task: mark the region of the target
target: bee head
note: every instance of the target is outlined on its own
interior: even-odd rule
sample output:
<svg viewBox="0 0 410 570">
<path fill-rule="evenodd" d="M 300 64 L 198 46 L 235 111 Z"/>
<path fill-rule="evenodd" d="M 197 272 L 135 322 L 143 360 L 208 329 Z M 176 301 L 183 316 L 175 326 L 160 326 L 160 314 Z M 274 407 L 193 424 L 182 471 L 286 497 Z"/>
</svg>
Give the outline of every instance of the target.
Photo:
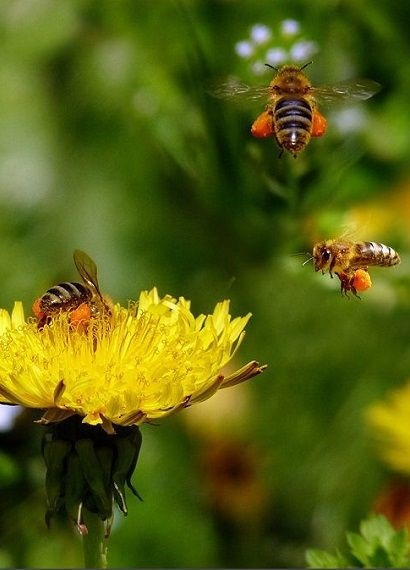
<svg viewBox="0 0 410 570">
<path fill-rule="evenodd" d="M 321 271 L 324 272 L 330 268 L 333 259 L 333 255 L 332 251 L 327 242 L 320 242 L 314 246 L 313 251 L 313 255 L 315 271 L 323 270 Z"/>
</svg>

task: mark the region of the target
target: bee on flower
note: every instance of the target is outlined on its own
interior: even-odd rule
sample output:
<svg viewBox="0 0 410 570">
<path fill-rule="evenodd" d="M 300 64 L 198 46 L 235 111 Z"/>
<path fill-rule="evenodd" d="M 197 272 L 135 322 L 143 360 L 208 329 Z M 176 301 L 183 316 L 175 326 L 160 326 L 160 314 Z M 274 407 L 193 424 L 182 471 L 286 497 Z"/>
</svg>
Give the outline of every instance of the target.
<svg viewBox="0 0 410 570">
<path fill-rule="evenodd" d="M 38 326 L 41 330 L 46 324 L 51 322 L 55 315 L 64 312 L 75 327 L 81 324 L 86 326 L 90 319 L 101 315 L 110 316 L 111 312 L 107 301 L 102 294 L 99 287 L 97 275 L 97 267 L 94 261 L 84 252 L 80 250 L 75 250 L 73 256 L 75 265 L 83 282 L 64 282 L 50 288 L 39 298 L 34 303 L 32 308 L 34 313 L 38 320 Z"/>
<path fill-rule="evenodd" d="M 11 313 L 0 309 L 0 403 L 45 410 L 39 422 L 46 430 L 43 440 L 43 454 L 47 469 L 47 521 L 58 511 L 64 509 L 83 535 L 87 532 L 84 513 L 94 513 L 110 527 L 115 502 L 126 515 L 125 484 L 137 495 L 131 482 L 141 445 L 139 425 L 166 417 L 212 396 L 217 390 L 233 386 L 261 373 L 265 367 L 253 361 L 226 375 L 222 369 L 231 361 L 242 341 L 250 315 L 232 318 L 229 312 L 229 301 L 219 302 L 209 315 L 195 316 L 191 311 L 190 302 L 182 297 L 160 296 L 155 288 L 141 293 L 138 300 L 126 308 L 114 303 L 109 309 L 109 320 L 104 315 L 105 302 L 98 288 L 93 263 L 87 270 L 80 264 L 80 273 L 86 284 L 91 272 L 90 294 L 85 290 L 68 305 L 59 303 L 59 310 L 53 310 L 39 329 L 37 320 L 25 318 L 22 304 L 17 301 Z M 88 317 L 94 326 L 74 327 L 71 318 L 81 299 L 92 308 Z M 69 281 L 58 286 L 56 294 L 74 293 Z M 80 260 L 90 259 L 81 254 Z"/>
</svg>

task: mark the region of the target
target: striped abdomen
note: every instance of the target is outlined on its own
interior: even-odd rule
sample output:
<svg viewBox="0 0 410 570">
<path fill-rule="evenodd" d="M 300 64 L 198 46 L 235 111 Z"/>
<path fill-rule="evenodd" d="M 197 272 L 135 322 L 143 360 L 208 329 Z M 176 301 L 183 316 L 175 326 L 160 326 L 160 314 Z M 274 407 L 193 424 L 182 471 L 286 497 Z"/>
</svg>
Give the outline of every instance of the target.
<svg viewBox="0 0 410 570">
<path fill-rule="evenodd" d="M 277 103 L 274 110 L 274 129 L 277 140 L 280 145 L 295 156 L 299 152 L 303 149 L 310 140 L 312 128 L 312 109 L 308 102 L 304 99 L 296 99 L 282 98 Z"/>
<path fill-rule="evenodd" d="M 372 266 L 392 266 L 400 263 L 400 258 L 397 252 L 392 248 L 381 243 L 373 242 L 360 242 L 355 244 L 356 255 L 350 264 L 354 267 L 361 267 L 369 265 Z"/>
<path fill-rule="evenodd" d="M 40 300 L 40 308 L 44 313 L 57 312 L 61 310 L 69 310 L 77 308 L 81 303 L 88 302 L 92 299 L 92 293 L 88 287 L 81 283 L 73 282 L 63 282 L 47 290 Z"/>
</svg>

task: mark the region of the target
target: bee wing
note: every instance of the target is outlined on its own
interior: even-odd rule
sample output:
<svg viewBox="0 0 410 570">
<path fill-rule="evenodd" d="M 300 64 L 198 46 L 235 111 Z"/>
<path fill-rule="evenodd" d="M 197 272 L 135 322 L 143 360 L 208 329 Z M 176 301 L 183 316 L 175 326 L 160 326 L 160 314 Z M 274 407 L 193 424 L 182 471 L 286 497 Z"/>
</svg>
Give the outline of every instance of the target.
<svg viewBox="0 0 410 570">
<path fill-rule="evenodd" d="M 329 103 L 352 100 L 353 101 L 367 100 L 381 89 L 381 85 L 373 80 L 359 78 L 357 79 L 340 82 L 330 85 L 321 86 L 312 88 L 311 91 L 317 101 L 324 103 Z"/>
<path fill-rule="evenodd" d="M 268 98 L 271 88 L 268 86 L 251 86 L 239 80 L 235 77 L 230 77 L 225 81 L 217 82 L 209 86 L 208 93 L 213 96 L 220 99 L 242 101 L 256 101 Z"/>
<path fill-rule="evenodd" d="M 84 282 L 94 291 L 101 297 L 102 296 L 99 287 L 97 275 L 97 267 L 94 261 L 84 252 L 80 250 L 76 249 L 73 254 L 74 262 L 79 273 Z"/>
</svg>

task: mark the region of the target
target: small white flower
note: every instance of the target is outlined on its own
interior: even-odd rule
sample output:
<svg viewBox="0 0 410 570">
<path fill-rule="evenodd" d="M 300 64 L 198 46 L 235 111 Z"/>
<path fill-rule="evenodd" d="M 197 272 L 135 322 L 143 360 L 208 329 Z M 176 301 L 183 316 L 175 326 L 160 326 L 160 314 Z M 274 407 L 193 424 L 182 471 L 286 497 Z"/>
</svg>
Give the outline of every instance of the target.
<svg viewBox="0 0 410 570">
<path fill-rule="evenodd" d="M 298 61 L 302 62 L 309 58 L 313 55 L 319 51 L 318 45 L 312 41 L 301 40 L 301 41 L 295 43 L 292 47 L 290 51 L 291 57 L 293 61 Z"/>
<path fill-rule="evenodd" d="M 270 40 L 272 36 L 272 32 L 269 27 L 263 24 L 255 24 L 251 29 L 250 36 L 253 42 L 258 45 L 266 43 Z"/>
<path fill-rule="evenodd" d="M 287 51 L 281 48 L 270 48 L 266 53 L 266 62 L 274 66 L 278 64 L 283 64 L 288 58 Z"/>
<path fill-rule="evenodd" d="M 245 40 L 243 41 L 237 42 L 235 45 L 235 51 L 239 57 L 246 58 L 248 58 L 252 56 L 254 52 L 254 48 L 250 42 Z"/>
<path fill-rule="evenodd" d="M 263 75 L 267 70 L 263 67 L 262 62 L 265 62 L 273 67 L 279 67 L 288 63 L 302 64 L 307 63 L 311 60 L 313 55 L 319 52 L 319 45 L 314 41 L 307 39 L 303 39 L 303 33 L 301 23 L 294 19 L 288 18 L 277 22 L 273 29 L 267 25 L 262 23 L 255 23 L 250 29 L 249 36 L 244 40 L 240 41 L 235 44 L 235 50 L 237 55 L 241 58 L 247 60 L 247 65 L 248 71 L 254 75 Z"/>
<path fill-rule="evenodd" d="M 297 35 L 300 31 L 300 25 L 298 21 L 291 19 L 286 19 L 282 21 L 281 26 L 281 33 L 283 36 L 290 37 Z"/>
</svg>

